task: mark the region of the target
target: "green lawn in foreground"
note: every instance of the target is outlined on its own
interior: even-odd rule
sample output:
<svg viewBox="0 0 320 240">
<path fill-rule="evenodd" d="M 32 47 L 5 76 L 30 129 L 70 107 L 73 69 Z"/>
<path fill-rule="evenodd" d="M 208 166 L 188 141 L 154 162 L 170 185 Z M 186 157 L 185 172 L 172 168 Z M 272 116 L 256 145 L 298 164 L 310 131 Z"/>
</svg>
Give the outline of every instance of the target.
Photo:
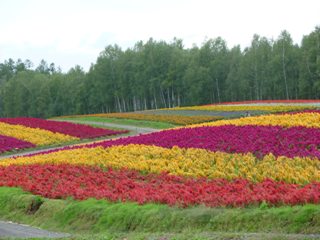
<svg viewBox="0 0 320 240">
<path fill-rule="evenodd" d="M 315 236 L 297 235 L 291 234 L 279 234 L 257 233 L 253 234 L 243 233 L 230 233 L 208 232 L 195 232 L 169 233 L 141 233 L 134 232 L 130 233 L 111 233 L 83 235 L 73 235 L 67 238 L 58 238 L 64 240 L 121 240 L 311 240 L 320 239 Z M 30 240 L 49 240 L 53 238 L 27 238 Z M 0 239 L 15 240 L 21 240 L 21 238 L 2 238 Z"/>
<path fill-rule="evenodd" d="M 230 237 L 225 239 L 242 239 L 240 238 L 231 238 L 233 236 L 239 236 L 236 232 L 245 233 L 253 233 L 260 232 L 259 237 L 263 233 L 273 233 L 267 236 L 276 237 L 268 239 L 303 239 L 301 238 L 286 238 L 286 233 L 320 234 L 320 205 L 308 205 L 291 207 L 287 206 L 275 208 L 270 208 L 263 204 L 259 207 L 242 208 L 210 208 L 199 206 L 183 209 L 176 207 L 170 207 L 166 205 L 153 204 L 139 205 L 135 203 L 111 203 L 104 200 L 89 199 L 84 201 L 66 200 L 51 200 L 29 194 L 17 188 L 0 187 L 0 219 L 14 221 L 40 227 L 54 231 L 67 232 L 73 234 L 80 239 L 91 239 L 92 234 L 99 234 L 94 239 L 118 239 L 113 237 L 131 236 L 131 239 L 158 239 L 156 238 L 136 238 L 146 236 L 166 236 L 171 237 L 163 239 L 189 239 L 183 237 L 199 236 L 194 239 L 208 239 L 215 234 L 219 236 L 226 236 L 230 233 Z M 40 208 L 34 213 L 29 213 L 31 203 L 39 203 Z"/>
<path fill-rule="evenodd" d="M 58 118 L 55 120 L 70 120 L 83 121 L 84 123 L 89 121 L 96 122 L 112 123 L 124 125 L 129 125 L 133 126 L 150 128 L 159 129 L 163 129 L 172 128 L 176 126 L 176 125 L 169 123 L 162 122 L 148 121 L 139 120 L 114 118 L 96 117 L 90 116 L 87 116 L 83 117 L 78 117 Z"/>
</svg>

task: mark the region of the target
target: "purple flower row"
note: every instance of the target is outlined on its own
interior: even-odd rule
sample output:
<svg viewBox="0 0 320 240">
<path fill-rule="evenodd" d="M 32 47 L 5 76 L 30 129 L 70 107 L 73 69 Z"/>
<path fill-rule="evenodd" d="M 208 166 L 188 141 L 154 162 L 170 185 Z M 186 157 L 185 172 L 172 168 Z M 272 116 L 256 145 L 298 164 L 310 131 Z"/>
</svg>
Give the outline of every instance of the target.
<svg viewBox="0 0 320 240">
<path fill-rule="evenodd" d="M 115 145 L 138 144 L 154 145 L 169 148 L 176 146 L 184 148 L 198 148 L 207 149 L 213 151 L 221 151 L 231 153 L 252 153 L 259 157 L 271 153 L 277 156 L 286 156 L 290 157 L 301 156 L 299 157 L 308 156 L 320 158 L 320 129 L 299 127 L 285 128 L 274 126 L 239 126 L 225 125 L 227 126 L 211 127 L 185 128 L 174 130 L 170 130 L 139 136 L 126 138 L 89 145 L 91 147 L 102 145 L 102 146 L 107 147 Z"/>
<path fill-rule="evenodd" d="M 35 147 L 35 145 L 31 143 L 17 139 L 11 137 L 0 135 L 0 153 L 2 153 L 8 151 L 20 149 Z"/>
<path fill-rule="evenodd" d="M 85 125 L 66 122 L 60 122 L 41 119 L 37 118 L 32 118 L 22 117 L 20 118 L 0 118 L 0 122 L 11 124 L 17 124 L 22 125 L 27 127 L 44 129 L 50 131 L 64 134 L 76 137 L 83 139 L 90 138 L 95 138 L 105 136 L 114 135 L 126 132 L 128 131 L 116 131 L 108 129 L 98 128 L 93 127 Z"/>
</svg>

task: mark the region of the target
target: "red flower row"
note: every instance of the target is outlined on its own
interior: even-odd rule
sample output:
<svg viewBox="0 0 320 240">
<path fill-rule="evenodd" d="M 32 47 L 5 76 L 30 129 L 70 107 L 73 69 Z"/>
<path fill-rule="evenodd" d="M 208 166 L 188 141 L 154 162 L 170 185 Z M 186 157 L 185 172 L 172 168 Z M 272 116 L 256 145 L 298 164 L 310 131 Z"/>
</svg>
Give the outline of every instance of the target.
<svg viewBox="0 0 320 240">
<path fill-rule="evenodd" d="M 0 135 L 0 153 L 13 150 L 16 149 L 21 149 L 35 147 L 35 145 L 29 142 L 28 142 L 14 138 L 6 136 Z"/>
<path fill-rule="evenodd" d="M 216 179 L 212 180 L 204 179 L 193 179 L 174 176 L 170 176 L 164 173 L 160 175 L 151 174 L 143 175 L 135 171 L 124 170 L 116 171 L 111 169 L 103 170 L 97 167 L 91 167 L 64 165 L 27 165 L 23 166 L 18 166 L 0 167 L 0 186 L 12 186 L 22 187 L 24 190 L 50 198 L 63 198 L 72 197 L 80 200 L 93 197 L 99 199 L 106 199 L 112 201 L 133 201 L 141 204 L 149 202 L 160 203 L 183 206 L 202 204 L 213 207 L 220 206 L 243 206 L 259 204 L 264 201 L 271 205 L 276 205 L 287 204 L 291 205 L 309 203 L 320 204 L 320 183 L 313 183 L 303 186 L 281 182 L 276 182 L 268 179 L 260 183 L 253 183 L 243 179 L 238 179 L 232 182 L 222 179 Z"/>
<path fill-rule="evenodd" d="M 95 138 L 103 136 L 114 135 L 121 133 L 128 132 L 126 131 L 116 131 L 108 129 L 99 128 L 95 128 L 90 126 L 85 125 L 66 122 L 60 122 L 34 118 L 20 117 L 22 118 L 0 118 L 0 122 L 4 122 L 10 124 L 15 124 L 22 125 L 27 127 L 44 129 L 50 131 L 64 134 L 76 137 L 83 139 L 88 138 Z"/>
</svg>

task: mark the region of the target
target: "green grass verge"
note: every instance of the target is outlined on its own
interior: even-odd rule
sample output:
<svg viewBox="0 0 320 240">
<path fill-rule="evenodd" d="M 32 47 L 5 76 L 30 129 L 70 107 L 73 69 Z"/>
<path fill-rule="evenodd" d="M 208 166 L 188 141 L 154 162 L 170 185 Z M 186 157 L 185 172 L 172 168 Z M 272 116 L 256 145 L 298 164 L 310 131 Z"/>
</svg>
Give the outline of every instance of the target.
<svg viewBox="0 0 320 240">
<path fill-rule="evenodd" d="M 195 232 L 171 233 L 142 233 L 133 232 L 129 233 L 106 233 L 102 234 L 82 235 L 73 235 L 67 238 L 58 238 L 64 240 L 70 239 L 75 240 L 311 240 L 320 239 L 315 236 L 300 235 L 288 234 L 281 234 L 259 233 L 252 234 L 240 233 L 230 233 L 208 232 L 201 232 L 193 233 Z M 49 238 L 27 238 L 30 240 L 49 240 Z M 0 238 L 6 240 L 21 240 L 21 238 Z"/>
<path fill-rule="evenodd" d="M 259 208 L 209 208 L 202 206 L 191 207 L 184 209 L 156 204 L 139 205 L 135 203 L 111 203 L 104 200 L 89 199 L 84 201 L 76 201 L 71 199 L 63 200 L 57 200 L 47 199 L 24 192 L 18 188 L 0 187 L 0 219 L 9 220 L 36 226 L 52 230 L 80 234 L 87 236 L 94 234 L 105 236 L 115 236 L 123 234 L 133 234 L 133 236 L 140 236 L 154 234 L 159 235 L 163 234 L 183 237 L 189 234 L 200 234 L 226 232 L 254 233 L 256 232 L 277 235 L 292 233 L 299 234 L 320 234 L 320 205 L 308 205 L 291 207 L 287 206 L 275 208 L 270 208 L 264 205 Z M 34 206 L 40 206 L 35 210 Z"/>
<path fill-rule="evenodd" d="M 164 129 L 176 127 L 178 125 L 175 125 L 170 123 L 151 121 L 138 120 L 128 119 L 109 118 L 99 117 L 88 116 L 84 117 L 74 117 L 64 118 L 60 117 L 56 119 L 59 120 L 74 120 L 86 122 L 90 121 L 94 122 L 111 123 L 123 125 L 128 125 L 133 126 L 150 128 L 159 129 Z"/>
</svg>

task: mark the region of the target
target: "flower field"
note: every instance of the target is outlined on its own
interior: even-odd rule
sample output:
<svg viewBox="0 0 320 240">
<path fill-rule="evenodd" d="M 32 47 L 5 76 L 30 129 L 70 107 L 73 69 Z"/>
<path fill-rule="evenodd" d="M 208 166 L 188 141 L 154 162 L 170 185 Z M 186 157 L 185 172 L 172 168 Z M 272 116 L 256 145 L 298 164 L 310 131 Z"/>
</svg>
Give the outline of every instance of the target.
<svg viewBox="0 0 320 240">
<path fill-rule="evenodd" d="M 111 201 L 134 201 L 141 204 L 150 202 L 154 202 L 172 205 L 187 206 L 197 204 L 204 204 L 211 207 L 222 206 L 245 206 L 265 201 L 271 204 L 288 204 L 293 205 L 307 203 L 319 203 L 320 183 L 312 183 L 301 186 L 294 184 L 290 184 L 283 182 L 278 182 L 268 179 L 258 183 L 254 183 L 244 179 L 239 179 L 232 181 L 221 179 L 208 180 L 204 178 L 193 179 L 163 174 L 158 175 L 150 174 L 145 175 L 135 171 L 127 170 L 115 171 L 111 169 L 104 170 L 98 167 L 89 167 L 66 165 L 28 165 L 26 166 L 12 166 L 4 168 L 0 167 L 0 185 L 11 186 L 19 186 L 28 191 L 50 198 L 66 198 L 70 196 L 80 200 L 86 199 L 92 197 L 99 199 L 107 199 Z"/>
<path fill-rule="evenodd" d="M 202 149 L 172 147 L 174 148 L 165 148 L 147 145 L 128 144 L 106 148 L 101 147 L 75 149 L 55 152 L 50 154 L 21 157 L 15 160 L 10 159 L 1 161 L 0 166 L 23 165 L 44 165 L 48 164 L 57 165 L 65 164 L 87 166 L 100 166 L 106 168 L 120 169 L 125 168 L 142 172 L 147 172 L 159 174 L 163 172 L 173 175 L 197 178 L 203 177 L 211 179 L 220 178 L 231 180 L 239 178 L 244 178 L 254 182 L 260 182 L 267 178 L 279 181 L 284 181 L 288 183 L 297 183 L 302 184 L 315 181 L 320 181 L 319 168 L 319 162 L 311 157 L 299 157 L 291 158 L 282 156 L 278 158 L 271 154 L 265 156 L 261 159 L 256 157 L 251 153 L 245 154 L 231 154 L 223 152 L 213 152 Z"/>
<path fill-rule="evenodd" d="M 12 137 L 4 136 L 0 135 L 0 153 L 13 150 L 13 149 L 17 150 L 18 149 L 30 148 L 35 147 L 35 145 L 31 143 L 13 138 Z"/>
<path fill-rule="evenodd" d="M 217 121 L 186 126 L 143 135 L 112 140 L 21 157 L 5 159 L 0 162 L 0 186 L 21 187 L 27 191 L 51 198 L 64 198 L 71 197 L 82 200 L 89 198 L 106 199 L 110 201 L 132 201 L 142 204 L 151 202 L 185 207 L 202 204 L 211 207 L 229 206 L 234 207 L 257 206 L 263 202 L 273 206 L 306 204 L 307 203 L 320 204 L 320 112 L 316 110 L 299 112 L 267 115 Z"/>
<path fill-rule="evenodd" d="M 94 138 L 122 133 L 122 131 L 115 131 L 107 129 L 95 128 L 83 125 L 64 122 L 59 122 L 33 118 L 0 118 L 0 153 L 8 151 L 34 147 L 65 143 L 73 141 L 77 141 L 81 139 Z"/>
<path fill-rule="evenodd" d="M 203 110 L 208 111 L 225 111 L 229 112 L 236 111 L 256 111 L 275 112 L 283 112 L 296 111 L 300 111 L 306 109 L 314 109 L 317 107 L 310 105 L 306 105 L 284 104 L 280 105 L 276 104 L 261 105 L 249 104 L 233 104 L 235 105 L 229 104 L 225 104 L 227 105 L 205 105 L 201 106 L 181 107 L 171 108 L 170 110 L 174 111 L 175 110 L 192 110 L 199 111 Z"/>
<path fill-rule="evenodd" d="M 309 111 L 286 113 L 279 115 L 272 114 L 268 115 L 263 115 L 259 116 L 242 118 L 238 119 L 224 120 L 220 121 L 201 124 L 191 126 L 189 127 L 209 126 L 213 126 L 234 125 L 238 126 L 253 125 L 272 126 L 291 127 L 296 127 L 298 126 L 310 128 L 320 128 L 320 111 L 311 110 Z"/>
<path fill-rule="evenodd" d="M 66 122 L 60 122 L 35 118 L 0 118 L 0 122 L 16 125 L 21 125 L 26 127 L 44 129 L 42 130 L 47 130 L 54 133 L 59 133 L 82 139 L 102 137 L 103 136 L 114 135 L 120 133 L 112 130 L 100 128 L 96 128 L 85 125 Z"/>
<path fill-rule="evenodd" d="M 38 146 L 40 146 L 60 143 L 73 141 L 78 139 L 78 138 L 63 134 L 57 133 L 42 129 L 26 127 L 22 125 L 16 125 L 0 122 L 0 134 L 18 139 L 29 142 Z"/>
<path fill-rule="evenodd" d="M 171 148 L 175 146 L 182 148 L 196 148 L 205 149 L 211 151 L 220 151 L 232 153 L 251 153 L 259 157 L 261 157 L 270 153 L 276 156 L 301 157 L 307 156 L 312 157 L 320 157 L 320 152 L 318 148 L 320 141 L 320 129 L 299 127 L 289 128 L 284 128 L 277 126 L 241 126 L 225 125 L 227 126 L 209 127 L 185 128 L 168 130 L 151 134 L 99 143 L 91 146 L 97 146 L 101 145 L 107 147 L 118 145 L 137 144 L 160 146 L 166 148 Z"/>
<path fill-rule="evenodd" d="M 251 104 L 312 104 L 312 105 L 320 103 L 320 100 L 312 100 L 302 99 L 299 99 L 295 100 L 257 100 L 247 101 L 229 102 L 224 102 L 220 104 L 209 104 L 212 105 L 232 105 Z"/>
</svg>

